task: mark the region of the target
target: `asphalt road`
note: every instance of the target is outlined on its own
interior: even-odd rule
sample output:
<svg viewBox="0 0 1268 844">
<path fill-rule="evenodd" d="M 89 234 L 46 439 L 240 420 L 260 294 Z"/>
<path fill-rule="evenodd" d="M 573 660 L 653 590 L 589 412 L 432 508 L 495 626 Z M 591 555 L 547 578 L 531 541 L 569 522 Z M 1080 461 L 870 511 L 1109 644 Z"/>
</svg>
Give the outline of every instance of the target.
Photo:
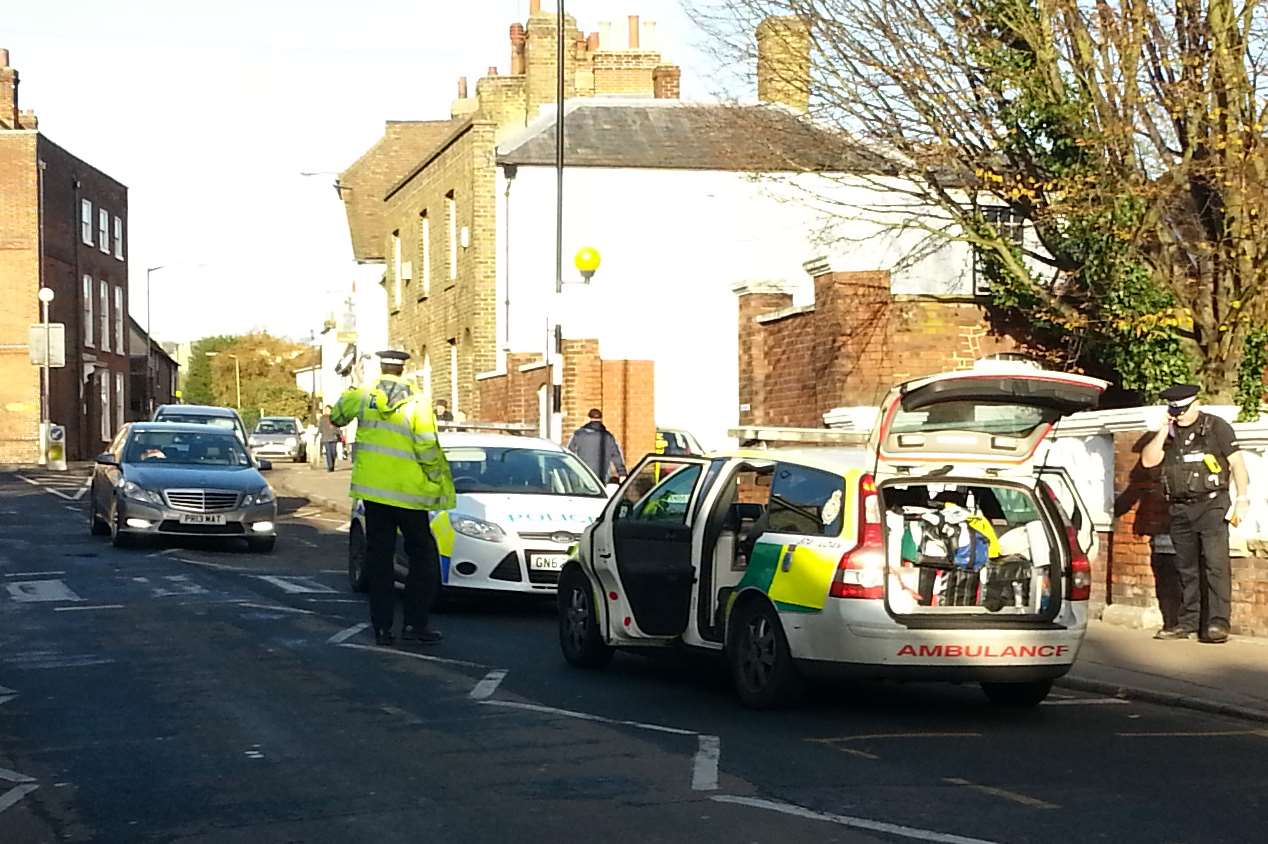
<svg viewBox="0 0 1268 844">
<path fill-rule="evenodd" d="M 699 658 L 619 656 L 603 673 L 572 670 L 560 658 L 550 603 L 500 600 L 458 603 L 436 619 L 448 638 L 436 649 L 375 649 L 365 629 L 365 601 L 346 591 L 343 520 L 287 499 L 277 551 L 267 556 L 199 541 L 120 551 L 89 535 L 80 477 L 0 474 L 0 842 L 207 842 L 802 841 L 1066 842 L 1071 841 L 1260 842 L 1268 825 L 1268 732 L 1261 724 L 1063 692 L 1031 713 L 993 710 L 975 687 L 854 685 L 816 689 L 798 710 L 757 714 L 737 706 L 720 665 Z"/>
</svg>

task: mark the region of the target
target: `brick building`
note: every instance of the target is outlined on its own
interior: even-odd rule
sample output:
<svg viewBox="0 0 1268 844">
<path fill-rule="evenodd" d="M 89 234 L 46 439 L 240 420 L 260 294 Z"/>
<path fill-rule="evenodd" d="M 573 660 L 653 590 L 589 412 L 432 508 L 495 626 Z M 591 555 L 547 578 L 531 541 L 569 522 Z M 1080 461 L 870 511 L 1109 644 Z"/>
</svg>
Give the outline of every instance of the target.
<svg viewBox="0 0 1268 844">
<path fill-rule="evenodd" d="M 126 421 L 139 421 L 149 419 L 153 409 L 161 405 L 174 403 L 179 381 L 179 363 L 158 341 L 152 340 L 138 323 L 128 316 L 130 371 Z M 150 380 L 147 385 L 147 364 Z M 150 352 L 147 357 L 147 344 Z"/>
<path fill-rule="evenodd" d="M 127 316 L 127 189 L 121 183 L 60 147 L 40 132 L 35 114 L 18 108 L 18 72 L 9 65 L 9 52 L 0 49 L 0 297 L 7 303 L 0 311 L 0 463 L 35 463 L 39 457 L 38 430 L 42 412 L 41 370 L 28 362 L 27 327 L 41 320 L 37 290 L 43 285 L 55 291 L 50 320 L 66 325 L 66 367 L 51 371 L 49 416 L 66 427 L 69 459 L 87 459 L 100 452 L 126 418 L 129 372 Z"/>
</svg>

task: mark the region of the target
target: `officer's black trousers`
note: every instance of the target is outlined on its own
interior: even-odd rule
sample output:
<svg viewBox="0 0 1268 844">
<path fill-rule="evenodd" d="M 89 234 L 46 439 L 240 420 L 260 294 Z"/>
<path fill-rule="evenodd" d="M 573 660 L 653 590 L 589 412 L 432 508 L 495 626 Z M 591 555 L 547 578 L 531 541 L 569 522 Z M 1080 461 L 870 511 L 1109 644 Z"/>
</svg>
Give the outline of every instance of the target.
<svg viewBox="0 0 1268 844">
<path fill-rule="evenodd" d="M 1231 502 L 1226 494 L 1204 502 L 1173 504 L 1170 508 L 1170 530 L 1182 592 L 1182 604 L 1178 620 L 1179 626 L 1199 631 L 1202 597 L 1201 580 L 1205 574 L 1208 624 L 1215 622 L 1229 623 L 1231 611 L 1231 565 L 1229 555 L 1228 525 L 1225 518 Z"/>
<path fill-rule="evenodd" d="M 371 623 L 375 630 L 392 629 L 395 613 L 394 562 L 397 530 L 401 533 L 409 566 L 404 595 L 404 624 L 422 628 L 427 626 L 428 616 L 440 589 L 440 566 L 438 553 L 426 511 L 408 509 L 367 501 L 365 505 L 366 536 L 367 542 L 366 565 L 370 600 Z"/>
</svg>

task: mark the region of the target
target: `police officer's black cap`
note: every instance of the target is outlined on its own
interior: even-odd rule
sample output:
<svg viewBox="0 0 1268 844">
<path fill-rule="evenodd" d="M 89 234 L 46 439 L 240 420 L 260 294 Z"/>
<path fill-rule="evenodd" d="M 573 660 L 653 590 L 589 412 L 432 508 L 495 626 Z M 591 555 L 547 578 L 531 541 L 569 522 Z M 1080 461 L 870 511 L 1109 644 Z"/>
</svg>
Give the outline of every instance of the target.
<svg viewBox="0 0 1268 844">
<path fill-rule="evenodd" d="M 1161 398 L 1171 404 L 1190 403 L 1199 393 L 1200 389 L 1197 385 L 1185 384 L 1176 384 L 1161 392 Z"/>
<path fill-rule="evenodd" d="M 398 350 L 384 350 L 377 352 L 378 358 L 383 362 L 389 363 L 402 364 L 410 359 L 411 355 L 406 352 Z"/>
</svg>

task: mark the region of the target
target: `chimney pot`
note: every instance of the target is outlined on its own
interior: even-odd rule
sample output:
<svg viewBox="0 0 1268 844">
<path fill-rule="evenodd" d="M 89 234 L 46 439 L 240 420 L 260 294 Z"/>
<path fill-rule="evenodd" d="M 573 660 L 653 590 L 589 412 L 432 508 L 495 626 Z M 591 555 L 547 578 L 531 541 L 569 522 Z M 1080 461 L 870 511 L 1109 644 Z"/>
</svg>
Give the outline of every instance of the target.
<svg viewBox="0 0 1268 844">
<path fill-rule="evenodd" d="M 600 36 L 598 32 L 593 32 L 588 35 L 586 45 L 587 43 L 587 49 L 591 52 L 597 52 L 600 48 Z"/>
<path fill-rule="evenodd" d="M 541 12 L 541 0 L 530 0 L 529 5 L 529 12 L 530 16 L 540 14 Z"/>
<path fill-rule="evenodd" d="M 9 61 L 10 57 L 8 48 L 0 48 L 0 67 L 9 67 Z"/>
<path fill-rule="evenodd" d="M 498 68 L 495 66 L 489 66 L 487 72 L 487 76 L 498 76 Z"/>
<path fill-rule="evenodd" d="M 639 16 L 635 15 L 630 15 L 628 19 L 629 25 L 629 49 L 634 50 L 639 49 L 640 39 L 640 35 Z"/>
<path fill-rule="evenodd" d="M 524 28 L 520 23 L 515 23 L 510 26 L 509 32 L 511 47 L 511 53 L 510 74 L 515 75 L 523 75 L 525 71 L 525 59 L 526 37 Z"/>
<path fill-rule="evenodd" d="M 468 92 L 467 77 L 461 75 L 458 80 L 458 99 L 468 99 Z"/>
</svg>

